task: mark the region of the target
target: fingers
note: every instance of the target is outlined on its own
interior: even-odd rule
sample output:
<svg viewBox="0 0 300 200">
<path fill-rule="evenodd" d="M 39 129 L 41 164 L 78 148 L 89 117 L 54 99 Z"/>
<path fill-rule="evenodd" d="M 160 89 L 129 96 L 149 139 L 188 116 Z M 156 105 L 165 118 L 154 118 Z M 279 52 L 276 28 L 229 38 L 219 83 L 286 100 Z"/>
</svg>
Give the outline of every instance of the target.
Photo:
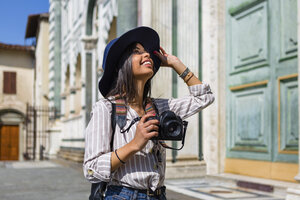
<svg viewBox="0 0 300 200">
<path fill-rule="evenodd" d="M 157 51 L 154 51 L 154 54 L 159 57 L 159 59 L 163 61 L 164 59 L 165 61 L 165 58 L 163 54 Z"/>
<path fill-rule="evenodd" d="M 152 137 L 156 137 L 160 134 L 156 131 L 154 131 L 149 133 L 148 132 L 147 136 L 150 140 Z"/>
<path fill-rule="evenodd" d="M 151 125 L 145 128 L 147 131 L 148 132 L 158 131 L 159 129 L 160 128 L 156 125 Z"/>
<path fill-rule="evenodd" d="M 149 121 L 144 124 L 146 132 L 145 136 L 147 139 L 151 139 L 153 137 L 157 137 L 159 133 L 158 130 L 159 132 L 158 120 L 151 120 Z M 150 122 L 153 123 L 148 126 L 145 125 L 149 122 L 150 124 Z"/>
<path fill-rule="evenodd" d="M 154 119 L 150 120 L 144 123 L 144 127 L 147 127 L 153 124 L 155 125 L 159 125 L 159 121 L 157 119 Z"/>
<path fill-rule="evenodd" d="M 151 114 L 147 114 L 143 116 L 142 117 L 140 120 L 140 122 L 145 123 L 146 119 L 150 117 L 153 117 L 155 115 Z"/>
<path fill-rule="evenodd" d="M 165 50 L 160 46 L 160 50 L 162 51 L 163 55 L 167 54 Z"/>
<path fill-rule="evenodd" d="M 159 126 L 159 121 L 155 119 L 154 119 L 147 121 L 146 122 L 147 118 L 155 116 L 152 114 L 145 114 L 141 119 L 138 125 L 138 128 L 145 139 L 149 140 L 150 139 L 153 137 L 158 136 Z"/>
</svg>

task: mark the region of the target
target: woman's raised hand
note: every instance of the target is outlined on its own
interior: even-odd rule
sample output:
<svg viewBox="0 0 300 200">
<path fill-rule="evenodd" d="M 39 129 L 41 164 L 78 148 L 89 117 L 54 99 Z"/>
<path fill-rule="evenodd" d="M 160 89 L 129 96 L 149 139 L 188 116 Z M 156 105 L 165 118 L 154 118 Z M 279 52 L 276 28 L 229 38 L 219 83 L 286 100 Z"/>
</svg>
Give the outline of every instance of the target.
<svg viewBox="0 0 300 200">
<path fill-rule="evenodd" d="M 170 54 L 167 54 L 165 50 L 161 47 L 160 46 L 160 51 L 158 52 L 159 51 L 154 51 L 154 53 L 157 57 L 158 56 L 161 61 L 161 66 L 166 66 L 174 68 L 177 65 L 183 65 L 181 61 L 175 56 Z"/>
<path fill-rule="evenodd" d="M 153 137 L 158 136 L 159 122 L 158 120 L 154 119 L 147 121 L 146 121 L 148 117 L 153 117 L 153 114 L 147 114 L 143 116 L 140 121 L 137 125 L 137 127 L 134 139 L 131 141 L 132 143 L 137 149 L 139 151 L 143 149 L 147 143 L 149 139 L 150 139 Z"/>
</svg>

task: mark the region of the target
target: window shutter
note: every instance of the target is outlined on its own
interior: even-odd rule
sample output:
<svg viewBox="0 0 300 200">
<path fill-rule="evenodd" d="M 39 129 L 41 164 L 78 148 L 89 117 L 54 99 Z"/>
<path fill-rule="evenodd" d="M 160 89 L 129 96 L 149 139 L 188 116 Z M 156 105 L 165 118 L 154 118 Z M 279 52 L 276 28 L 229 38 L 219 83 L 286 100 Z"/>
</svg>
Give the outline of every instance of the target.
<svg viewBox="0 0 300 200">
<path fill-rule="evenodd" d="M 4 85 L 3 89 L 3 93 L 9 93 L 10 89 L 10 83 L 9 85 L 10 81 L 10 73 L 8 72 L 4 72 L 3 87 Z"/>
<path fill-rule="evenodd" d="M 3 93 L 8 94 L 16 94 L 16 72 L 4 72 L 3 77 L 4 75 L 3 82 Z"/>
<path fill-rule="evenodd" d="M 15 72 L 11 72 L 10 74 L 11 78 L 10 76 L 11 82 L 10 81 L 11 84 L 11 94 L 16 94 L 16 73 Z"/>
</svg>

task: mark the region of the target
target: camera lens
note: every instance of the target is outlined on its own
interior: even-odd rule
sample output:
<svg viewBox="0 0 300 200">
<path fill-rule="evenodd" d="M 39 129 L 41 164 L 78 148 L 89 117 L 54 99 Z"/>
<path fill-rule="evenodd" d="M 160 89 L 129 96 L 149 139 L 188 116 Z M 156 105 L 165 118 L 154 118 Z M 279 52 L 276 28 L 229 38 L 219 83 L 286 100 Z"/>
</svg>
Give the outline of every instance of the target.
<svg viewBox="0 0 300 200">
<path fill-rule="evenodd" d="M 169 111 L 164 111 L 158 118 L 160 123 L 159 126 L 159 138 L 165 140 L 181 140 L 182 136 L 183 127 L 181 118 L 177 116 L 176 115 L 174 112 L 167 110 Z"/>
<path fill-rule="evenodd" d="M 168 132 L 174 132 L 172 131 L 176 130 L 176 126 L 170 126 Z"/>
<path fill-rule="evenodd" d="M 178 136 L 181 132 L 181 124 L 174 120 L 167 122 L 166 125 L 166 130 L 167 130 L 166 132 L 169 136 L 174 137 Z"/>
</svg>

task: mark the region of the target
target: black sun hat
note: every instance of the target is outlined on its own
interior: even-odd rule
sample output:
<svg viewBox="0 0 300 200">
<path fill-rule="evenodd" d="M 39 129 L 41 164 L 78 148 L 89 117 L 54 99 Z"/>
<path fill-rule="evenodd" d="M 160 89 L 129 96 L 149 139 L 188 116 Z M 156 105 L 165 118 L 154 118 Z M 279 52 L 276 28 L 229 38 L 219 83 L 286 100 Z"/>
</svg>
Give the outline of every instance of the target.
<svg viewBox="0 0 300 200">
<path fill-rule="evenodd" d="M 114 73 L 116 73 L 119 61 L 126 48 L 133 43 L 139 43 L 149 52 L 152 59 L 154 63 L 154 75 L 158 70 L 161 63 L 160 59 L 152 52 L 159 51 L 160 45 L 160 41 L 158 33 L 150 27 L 146 27 L 142 26 L 143 27 L 138 27 L 131 30 L 125 33 L 119 37 L 109 42 L 106 47 L 104 52 L 103 61 L 102 67 L 104 71 L 103 75 L 98 85 L 99 89 L 101 93 L 104 97 L 108 94 L 111 89 L 112 85 L 114 81 Z"/>
</svg>

